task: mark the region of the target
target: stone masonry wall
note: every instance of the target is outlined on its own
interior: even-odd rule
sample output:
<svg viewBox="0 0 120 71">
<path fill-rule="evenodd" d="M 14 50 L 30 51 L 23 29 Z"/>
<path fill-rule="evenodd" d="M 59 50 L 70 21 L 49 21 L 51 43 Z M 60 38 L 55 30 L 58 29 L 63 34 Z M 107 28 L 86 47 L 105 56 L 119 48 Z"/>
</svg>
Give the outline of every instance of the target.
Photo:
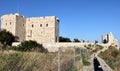
<svg viewBox="0 0 120 71">
<path fill-rule="evenodd" d="M 23 16 L 17 13 L 15 14 L 10 14 L 4 15 L 1 17 L 2 21 L 1 20 L 2 24 L 2 28 L 5 29 L 13 34 L 13 35 L 18 37 L 19 38 L 18 41 L 23 42 L 21 41 L 28 40 L 33 40 L 37 41 L 37 42 L 42 44 L 43 43 L 54 43 L 59 41 L 59 24 L 58 19 L 54 16 L 38 17 L 26 18 Z"/>
<path fill-rule="evenodd" d="M 11 14 L 5 15 L 1 17 L 2 21 L 1 19 L 2 25 L 1 27 L 4 29 L 5 29 L 10 32 L 15 36 L 19 37 L 19 40 L 17 41 L 21 41 L 20 42 L 24 40 L 25 40 L 25 26 L 26 18 L 25 17 L 20 15 L 17 13 L 15 14 Z"/>
<path fill-rule="evenodd" d="M 26 33 L 25 29 L 26 25 L 26 18 L 25 17 L 18 14 L 17 16 L 16 14 L 16 29 L 15 33 L 18 38 L 19 36 L 19 40 L 17 40 L 21 42 L 24 41 L 26 37 L 25 38 Z"/>
<path fill-rule="evenodd" d="M 14 35 L 15 35 L 15 31 L 16 27 L 15 28 L 16 24 L 16 16 L 12 14 L 8 14 L 10 15 L 5 15 L 1 17 L 1 22 L 2 24 L 1 25 L 2 29 L 5 29 L 10 32 Z"/>
</svg>

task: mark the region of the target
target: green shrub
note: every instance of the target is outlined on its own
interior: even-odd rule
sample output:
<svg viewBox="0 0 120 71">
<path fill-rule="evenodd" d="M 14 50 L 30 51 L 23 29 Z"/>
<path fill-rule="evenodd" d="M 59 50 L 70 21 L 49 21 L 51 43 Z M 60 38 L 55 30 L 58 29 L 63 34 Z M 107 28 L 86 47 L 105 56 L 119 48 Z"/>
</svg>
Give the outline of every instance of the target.
<svg viewBox="0 0 120 71">
<path fill-rule="evenodd" d="M 97 44 L 95 50 L 94 48 L 93 52 L 96 52 L 104 48 L 103 46 Z"/>
<path fill-rule="evenodd" d="M 80 42 L 80 40 L 76 38 L 75 37 L 73 42 Z"/>
<path fill-rule="evenodd" d="M 117 50 L 113 50 L 115 51 L 111 51 L 113 52 L 111 53 L 113 57 L 117 57 L 119 55 L 119 51 Z"/>
<path fill-rule="evenodd" d="M 76 67 L 73 65 L 70 70 L 71 71 L 78 71 Z"/>
<path fill-rule="evenodd" d="M 100 45 L 97 44 L 96 46 L 100 48 L 98 49 L 103 49 L 104 47 Z"/>
<path fill-rule="evenodd" d="M 91 47 L 93 45 L 89 44 L 88 43 L 88 47 Z"/>
<path fill-rule="evenodd" d="M 14 50 L 18 50 L 18 47 L 16 46 L 11 46 L 11 48 L 9 49 Z"/>
<path fill-rule="evenodd" d="M 34 51 L 41 52 L 45 52 L 45 50 L 43 46 L 41 45 L 43 44 L 39 44 L 35 41 L 29 40 L 31 41 L 27 41 L 21 42 L 21 44 L 20 45 L 11 47 L 11 49 L 19 51 L 25 51 L 23 52 L 30 51 Z"/>
<path fill-rule="evenodd" d="M 71 42 L 70 38 L 66 37 L 64 37 L 60 36 L 59 38 L 59 42 Z"/>
<path fill-rule="evenodd" d="M 88 56 L 86 54 L 82 54 L 82 59 L 83 65 L 87 66 L 91 64 L 90 63 L 88 60 Z"/>
</svg>

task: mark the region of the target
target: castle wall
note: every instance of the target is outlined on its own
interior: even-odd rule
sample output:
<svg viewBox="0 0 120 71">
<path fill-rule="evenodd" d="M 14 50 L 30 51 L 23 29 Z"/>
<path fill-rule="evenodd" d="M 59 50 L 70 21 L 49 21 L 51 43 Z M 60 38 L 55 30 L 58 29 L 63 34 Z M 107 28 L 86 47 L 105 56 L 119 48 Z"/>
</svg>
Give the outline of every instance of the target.
<svg viewBox="0 0 120 71">
<path fill-rule="evenodd" d="M 57 43 L 52 43 L 54 44 L 51 43 L 47 44 L 43 44 L 44 47 L 50 52 L 57 52 L 59 47 L 61 48 L 65 48 L 63 50 L 66 48 L 70 48 L 73 47 L 71 48 L 75 47 L 84 48 L 85 45 L 93 44 L 95 43 L 82 43 L 78 42 L 74 43 L 68 42 L 61 42 Z"/>
<path fill-rule="evenodd" d="M 107 35 L 102 35 L 102 43 L 105 43 L 106 40 L 107 43 L 108 37 L 107 39 Z"/>
<path fill-rule="evenodd" d="M 6 29 L 6 30 L 11 32 L 14 36 L 18 37 L 18 39 L 17 40 L 21 42 L 25 40 L 33 40 L 37 41 L 37 42 L 42 44 L 43 43 L 54 43 L 59 41 L 59 24 L 58 19 L 54 16 L 38 17 L 26 18 L 23 16 L 17 13 L 15 14 L 10 14 L 2 16 L 1 20 L 2 19 L 1 23 L 2 21 L 2 28 Z"/>
<path fill-rule="evenodd" d="M 2 24 L 1 25 L 2 29 L 5 29 L 10 32 L 14 35 L 16 35 L 15 31 L 16 29 L 16 16 L 12 14 L 8 14 L 10 15 L 5 15 L 1 17 L 1 22 Z"/>
<path fill-rule="evenodd" d="M 26 24 L 26 40 L 35 40 L 39 43 L 55 43 L 56 42 L 55 39 L 58 38 L 59 38 L 59 34 L 58 33 L 60 32 L 56 32 L 60 29 L 58 27 L 56 30 L 56 27 L 58 23 L 57 21 L 56 23 L 56 17 L 54 16 L 51 16 L 47 17 L 40 17 L 32 18 L 28 18 Z"/>
<path fill-rule="evenodd" d="M 16 13 L 15 15 L 11 14 L 5 15 L 1 17 L 2 26 L 0 26 L 4 29 L 5 29 L 10 32 L 15 36 L 19 37 L 18 41 L 24 41 L 25 39 L 25 28 L 26 18 L 25 18 L 22 16 Z"/>
<path fill-rule="evenodd" d="M 89 46 L 87 45 L 92 44 L 93 45 L 95 43 L 82 43 L 78 42 L 74 43 L 68 42 L 61 42 L 59 43 L 43 43 L 43 47 L 44 47 L 50 52 L 57 52 L 59 47 L 62 48 L 63 48 L 63 50 L 67 48 L 70 49 L 72 46 L 72 48 L 75 47 L 84 48 L 85 45 Z M 20 44 L 20 42 L 15 42 L 11 45 L 14 46 L 16 46 Z M 104 46 L 106 45 L 105 43 Z"/>
<path fill-rule="evenodd" d="M 21 42 L 25 40 L 26 30 L 25 32 L 26 24 L 26 18 L 25 17 L 18 14 L 16 16 L 16 30 L 15 28 L 16 32 L 15 33 L 17 37 L 18 37 L 20 38 L 17 40 Z"/>
<path fill-rule="evenodd" d="M 57 17 L 56 20 L 56 22 L 55 27 L 56 25 L 55 30 L 55 41 L 58 42 L 59 42 L 59 25 L 60 21 Z"/>
<path fill-rule="evenodd" d="M 43 43 L 44 41 L 44 33 L 45 35 L 44 30 L 44 26 L 43 28 L 44 24 L 44 18 L 42 17 L 38 17 L 40 18 L 28 18 L 26 24 L 26 40 L 35 40 L 39 43 Z M 40 27 L 40 25 L 41 25 L 41 26 Z"/>
<path fill-rule="evenodd" d="M 47 43 L 54 43 L 59 41 L 57 40 L 59 36 L 58 35 L 59 32 L 58 31 L 59 28 L 55 26 L 58 26 L 58 22 L 56 22 L 56 17 L 54 16 L 50 16 L 52 17 L 45 17 L 45 40 L 44 38 L 46 44 Z"/>
<path fill-rule="evenodd" d="M 117 47 L 118 50 L 119 48 L 119 44 L 117 39 L 115 39 L 111 31 L 109 34 L 105 35 L 102 36 L 102 41 L 104 41 L 107 37 L 107 41 L 109 42 L 105 43 L 109 46 L 113 46 Z"/>
<path fill-rule="evenodd" d="M 115 39 L 112 33 L 110 32 L 108 35 L 108 43 L 111 44 L 115 43 Z"/>
</svg>

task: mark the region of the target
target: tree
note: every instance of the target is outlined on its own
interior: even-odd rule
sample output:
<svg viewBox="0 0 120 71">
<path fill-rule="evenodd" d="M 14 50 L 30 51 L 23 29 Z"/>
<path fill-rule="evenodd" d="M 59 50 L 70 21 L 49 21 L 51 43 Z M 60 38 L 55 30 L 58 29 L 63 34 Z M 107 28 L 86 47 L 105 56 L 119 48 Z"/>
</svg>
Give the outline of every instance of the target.
<svg viewBox="0 0 120 71">
<path fill-rule="evenodd" d="M 60 36 L 59 38 L 59 42 L 71 42 L 70 38 L 66 37 L 64 37 Z"/>
<path fill-rule="evenodd" d="M 73 42 L 80 42 L 80 40 L 76 38 L 75 38 Z"/>
<path fill-rule="evenodd" d="M 95 39 L 95 44 L 98 43 L 97 39 L 96 41 Z"/>
<path fill-rule="evenodd" d="M 9 32 L 5 30 L 1 30 L 3 31 L 0 31 L 0 42 L 5 45 L 12 45 L 12 42 L 14 42 L 14 38 L 15 38 L 12 33 Z"/>
<path fill-rule="evenodd" d="M 85 40 L 83 40 L 83 43 L 85 43 Z"/>
</svg>

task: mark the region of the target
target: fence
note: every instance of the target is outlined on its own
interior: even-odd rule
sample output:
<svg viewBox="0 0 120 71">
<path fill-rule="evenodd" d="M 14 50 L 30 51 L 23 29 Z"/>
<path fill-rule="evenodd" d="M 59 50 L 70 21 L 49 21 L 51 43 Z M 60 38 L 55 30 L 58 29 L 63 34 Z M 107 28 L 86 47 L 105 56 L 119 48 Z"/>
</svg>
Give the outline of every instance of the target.
<svg viewBox="0 0 120 71">
<path fill-rule="evenodd" d="M 89 52 L 87 51 L 88 50 L 83 47 L 70 47 L 66 48 L 60 47 L 62 48 L 58 48 L 58 71 L 80 71 L 82 68 L 83 63 L 82 65 L 82 58 L 83 60 L 82 56 L 83 57 L 82 55 L 84 54 L 88 56 L 89 56 Z"/>
<path fill-rule="evenodd" d="M 58 52 L 51 53 L 47 53 L 31 52 L 22 52 L 10 50 L 6 51 L 0 51 L 0 71 L 80 71 L 80 70 L 82 66 L 82 56 L 83 52 L 85 54 L 89 54 L 87 50 L 85 48 L 75 47 L 70 47 L 66 48 L 60 47 L 59 49 L 58 47 Z"/>
</svg>

